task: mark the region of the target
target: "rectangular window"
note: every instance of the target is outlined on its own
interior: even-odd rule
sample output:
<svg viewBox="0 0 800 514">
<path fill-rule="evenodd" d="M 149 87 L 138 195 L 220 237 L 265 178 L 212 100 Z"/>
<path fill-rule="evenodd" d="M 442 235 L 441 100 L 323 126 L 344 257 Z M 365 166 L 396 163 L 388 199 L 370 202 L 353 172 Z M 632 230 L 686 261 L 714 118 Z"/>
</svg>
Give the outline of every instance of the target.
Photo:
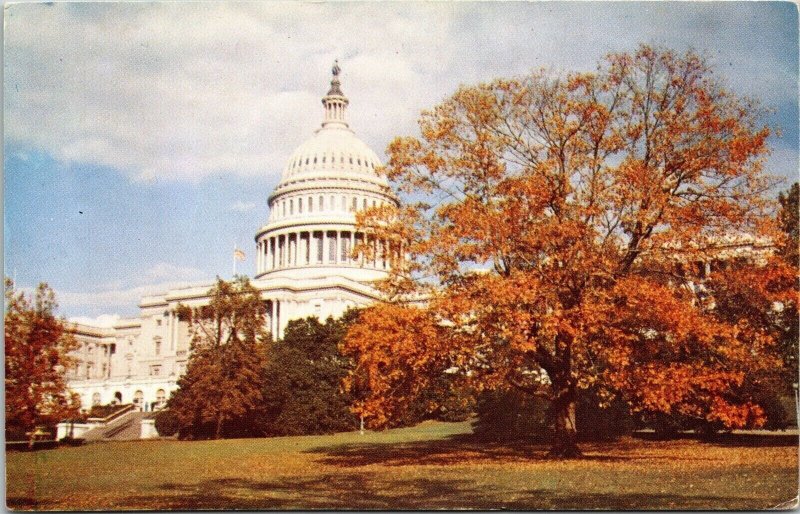
<svg viewBox="0 0 800 514">
<path fill-rule="evenodd" d="M 324 198 L 323 196 L 319 196 L 319 211 L 324 211 Z"/>
<path fill-rule="evenodd" d="M 294 204 L 293 200 L 289 200 L 289 214 L 292 215 L 294 214 Z"/>
<path fill-rule="evenodd" d="M 307 200 L 308 204 L 308 210 L 309 212 L 313 212 L 313 197 L 311 197 L 309 196 Z"/>
<path fill-rule="evenodd" d="M 155 355 L 158 356 L 160 355 L 161 349 L 161 341 L 155 341 Z"/>
<path fill-rule="evenodd" d="M 362 248 L 363 242 L 363 234 L 359 233 L 356 233 L 355 238 L 355 244 L 356 248 Z M 359 264 L 363 265 L 363 251 L 359 249 L 358 253 L 357 260 Z"/>
<path fill-rule="evenodd" d="M 322 263 L 323 261 L 324 250 L 322 233 L 320 231 L 319 233 L 315 233 L 315 237 L 317 242 L 317 259 L 316 259 L 318 263 Z"/>
<path fill-rule="evenodd" d="M 354 212 L 357 210 L 357 198 L 354 197 L 352 200 L 351 211 Z"/>
<path fill-rule="evenodd" d="M 160 374 L 161 366 L 159 365 L 151 365 L 150 370 L 150 375 L 153 376 L 159 376 Z"/>
<path fill-rule="evenodd" d="M 329 249 L 329 262 L 334 263 L 336 262 L 336 233 L 328 233 Z"/>
<path fill-rule="evenodd" d="M 341 262 L 348 262 L 350 259 L 350 239 L 349 233 L 342 233 L 341 248 Z"/>
<path fill-rule="evenodd" d="M 303 213 L 303 200 L 304 199 L 300 198 L 298 200 L 298 213 Z"/>
<path fill-rule="evenodd" d="M 303 239 L 305 243 L 305 261 L 303 261 L 307 264 L 311 263 L 311 244 L 310 237 L 311 239 L 311 235 L 310 233 L 303 237 Z"/>
<path fill-rule="evenodd" d="M 346 198 L 347 197 L 343 196 L 341 198 L 341 209 L 342 211 L 346 211 L 347 210 L 346 205 Z"/>
</svg>

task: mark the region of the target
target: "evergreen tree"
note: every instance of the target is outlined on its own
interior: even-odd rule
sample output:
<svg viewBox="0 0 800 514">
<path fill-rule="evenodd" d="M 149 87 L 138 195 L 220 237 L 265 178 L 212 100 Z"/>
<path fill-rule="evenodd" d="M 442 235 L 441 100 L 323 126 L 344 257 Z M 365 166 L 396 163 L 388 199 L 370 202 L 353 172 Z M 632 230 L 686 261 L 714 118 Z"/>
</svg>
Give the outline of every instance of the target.
<svg viewBox="0 0 800 514">
<path fill-rule="evenodd" d="M 352 430 L 358 428 L 358 418 L 350 411 L 351 395 L 341 391 L 340 384 L 350 368 L 350 360 L 340 355 L 338 346 L 357 311 L 348 311 L 341 319 L 328 318 L 324 324 L 313 317 L 289 322 L 283 339 L 273 343 L 270 349 L 263 394 L 265 401 L 265 430 L 272 435 L 318 434 Z"/>
<path fill-rule="evenodd" d="M 266 334 L 264 330 L 265 320 L 265 307 L 257 291 L 245 277 L 239 276 L 232 283 L 219 279 L 210 293 L 211 300 L 207 306 L 192 308 L 181 306 L 180 317 L 189 321 L 192 339 L 191 354 L 186 374 L 178 382 L 179 388 L 169 400 L 168 407 L 177 419 L 180 438 L 212 438 L 261 435 L 261 430 L 257 422 L 263 399 Z"/>
</svg>

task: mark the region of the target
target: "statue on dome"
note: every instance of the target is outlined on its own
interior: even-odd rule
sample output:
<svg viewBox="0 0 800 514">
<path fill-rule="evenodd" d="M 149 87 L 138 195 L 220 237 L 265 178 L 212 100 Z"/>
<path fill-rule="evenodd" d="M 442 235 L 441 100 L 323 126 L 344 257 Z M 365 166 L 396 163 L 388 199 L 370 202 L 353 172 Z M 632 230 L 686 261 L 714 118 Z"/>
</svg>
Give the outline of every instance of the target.
<svg viewBox="0 0 800 514">
<path fill-rule="evenodd" d="M 338 59 L 335 59 L 334 62 L 333 66 L 331 71 L 334 76 L 338 76 L 341 70 L 338 64 Z"/>
</svg>

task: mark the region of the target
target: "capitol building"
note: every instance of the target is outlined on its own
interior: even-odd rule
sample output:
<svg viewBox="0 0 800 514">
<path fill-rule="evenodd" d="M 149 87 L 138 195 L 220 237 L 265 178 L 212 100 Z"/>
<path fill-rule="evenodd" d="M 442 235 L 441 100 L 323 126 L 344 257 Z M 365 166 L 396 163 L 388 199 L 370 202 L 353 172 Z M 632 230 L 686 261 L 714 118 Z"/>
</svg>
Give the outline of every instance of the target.
<svg viewBox="0 0 800 514">
<path fill-rule="evenodd" d="M 356 211 L 370 207 L 398 204 L 385 178 L 375 172 L 381 164 L 376 154 L 353 133 L 347 121 L 348 99 L 341 90 L 338 65 L 334 64 L 329 92 L 322 98 L 324 117 L 320 127 L 289 156 L 278 185 L 268 198 L 269 216 L 265 224 L 255 231 L 256 272 L 251 284 L 259 290 L 267 308 L 267 328 L 273 339 L 280 339 L 289 321 L 312 316 L 323 318 L 340 316 L 347 308 L 366 305 L 379 298 L 373 282 L 383 279 L 397 255 L 396 249 L 357 230 Z M 70 371 L 69 387 L 80 396 L 83 408 L 110 403 L 133 403 L 143 410 L 159 409 L 177 386 L 177 380 L 186 371 L 190 342 L 188 325 L 177 317 L 178 305 L 194 307 L 208 304 L 213 281 L 205 284 L 171 290 L 141 299 L 139 316 L 120 320 L 108 328 L 73 323 L 71 330 L 79 343 L 76 367 Z M 371 249 L 363 254 L 354 255 L 355 247 Z"/>
</svg>

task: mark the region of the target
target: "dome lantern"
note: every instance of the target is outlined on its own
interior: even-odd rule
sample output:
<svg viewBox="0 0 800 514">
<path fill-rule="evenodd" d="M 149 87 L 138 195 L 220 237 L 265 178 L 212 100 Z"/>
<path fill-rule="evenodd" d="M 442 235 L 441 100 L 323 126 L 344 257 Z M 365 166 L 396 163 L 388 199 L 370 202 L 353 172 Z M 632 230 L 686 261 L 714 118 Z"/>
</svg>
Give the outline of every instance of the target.
<svg viewBox="0 0 800 514">
<path fill-rule="evenodd" d="M 337 127 L 348 128 L 348 124 L 346 120 L 346 108 L 349 103 L 348 99 L 341 90 L 338 76 L 341 70 L 338 64 L 338 60 L 335 60 L 331 71 L 333 75 L 330 88 L 326 96 L 322 98 L 322 103 L 325 109 L 325 118 L 322 124 L 323 127 Z"/>
</svg>

